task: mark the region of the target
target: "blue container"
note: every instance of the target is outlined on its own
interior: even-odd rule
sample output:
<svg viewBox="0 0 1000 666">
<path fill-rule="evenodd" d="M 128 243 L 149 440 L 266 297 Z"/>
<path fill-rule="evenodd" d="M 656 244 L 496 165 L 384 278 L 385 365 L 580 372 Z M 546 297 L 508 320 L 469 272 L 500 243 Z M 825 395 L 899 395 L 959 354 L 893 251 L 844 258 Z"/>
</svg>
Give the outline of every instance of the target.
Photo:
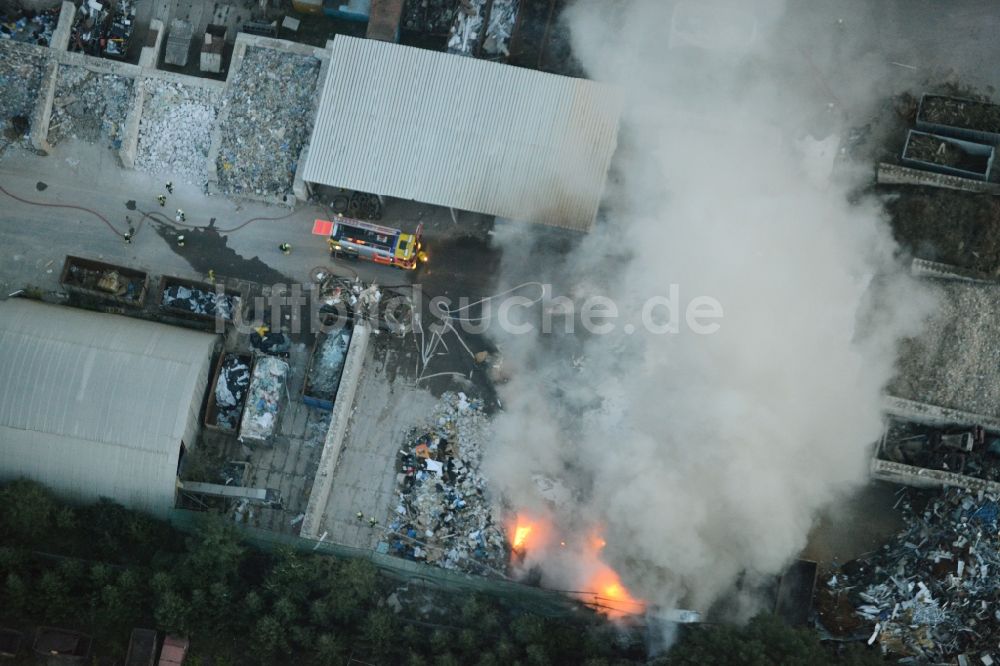
<svg viewBox="0 0 1000 666">
<path fill-rule="evenodd" d="M 917 168 L 950 175 L 984 181 L 989 180 L 995 151 L 994 146 L 913 130 L 909 130 L 901 161 L 906 165 Z M 981 161 L 984 166 L 983 170 L 974 170 L 939 164 L 910 156 L 911 142 L 918 137 L 928 137 L 962 151 L 974 161 Z"/>
<path fill-rule="evenodd" d="M 960 98 L 925 93 L 921 98 L 916 117 L 916 125 L 918 129 L 945 136 L 950 136 L 995 146 L 1000 144 L 1000 105 Z M 927 118 L 929 108 L 936 104 L 943 104 L 961 107 L 979 107 L 985 111 L 991 111 L 997 115 L 998 123 L 992 127 L 973 127 L 941 122 L 933 122 Z"/>
</svg>

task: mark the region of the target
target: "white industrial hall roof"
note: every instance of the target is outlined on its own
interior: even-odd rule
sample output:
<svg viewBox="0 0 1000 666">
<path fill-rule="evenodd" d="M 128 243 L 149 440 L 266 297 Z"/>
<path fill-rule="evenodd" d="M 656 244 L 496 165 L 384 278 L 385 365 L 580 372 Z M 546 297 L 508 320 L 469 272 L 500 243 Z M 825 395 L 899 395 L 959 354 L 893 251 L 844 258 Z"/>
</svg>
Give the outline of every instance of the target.
<svg viewBox="0 0 1000 666">
<path fill-rule="evenodd" d="M 17 299 L 0 302 L 0 479 L 29 478 L 47 484 L 57 492 L 86 502 L 106 496 L 131 507 L 163 514 L 173 506 L 181 441 L 192 447 L 215 341 L 212 335 L 124 317 Z"/>
<path fill-rule="evenodd" d="M 615 91 L 602 84 L 444 53 L 340 35 L 335 37 L 302 179 L 309 182 L 423 202 L 496 216 L 588 230 L 596 216 L 612 155 L 616 148 L 621 102 Z"/>
</svg>

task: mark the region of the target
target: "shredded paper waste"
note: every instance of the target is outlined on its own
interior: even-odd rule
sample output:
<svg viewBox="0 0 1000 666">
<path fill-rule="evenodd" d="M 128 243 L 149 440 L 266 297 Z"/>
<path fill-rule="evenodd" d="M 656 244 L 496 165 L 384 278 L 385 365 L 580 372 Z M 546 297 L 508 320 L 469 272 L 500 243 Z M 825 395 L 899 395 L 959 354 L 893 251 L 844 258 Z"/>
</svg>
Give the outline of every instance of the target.
<svg viewBox="0 0 1000 666">
<path fill-rule="evenodd" d="M 932 496 L 906 491 L 900 501 L 906 526 L 901 533 L 875 553 L 843 566 L 827 582 L 827 596 L 853 608 L 858 627 L 850 627 L 851 620 L 838 621 L 834 612 L 831 621 L 865 633 L 870 644 L 878 642 L 884 652 L 917 663 L 986 663 L 1000 658 L 1000 548 L 998 521 L 1000 497 L 952 489 Z"/>
<path fill-rule="evenodd" d="M 503 575 L 509 555 L 504 527 L 495 515 L 487 491 L 487 482 L 478 470 L 481 460 L 481 448 L 489 438 L 489 423 L 479 400 L 469 400 L 464 393 L 444 393 L 427 427 L 411 432 L 400 454 L 400 469 L 397 479 L 398 502 L 390 519 L 391 540 L 390 551 L 398 556 L 426 562 L 444 568 L 486 575 Z"/>
</svg>

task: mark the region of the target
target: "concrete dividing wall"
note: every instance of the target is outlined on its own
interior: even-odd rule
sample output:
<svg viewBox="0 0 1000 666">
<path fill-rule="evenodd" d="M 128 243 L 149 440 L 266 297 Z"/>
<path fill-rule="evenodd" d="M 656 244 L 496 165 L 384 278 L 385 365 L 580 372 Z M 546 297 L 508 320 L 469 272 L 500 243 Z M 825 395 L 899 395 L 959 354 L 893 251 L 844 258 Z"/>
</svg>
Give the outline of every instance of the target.
<svg viewBox="0 0 1000 666">
<path fill-rule="evenodd" d="M 54 51 L 67 51 L 71 35 L 71 30 L 76 11 L 76 7 L 72 2 L 64 1 L 61 7 L 58 23 L 53 35 L 50 46 Z"/>
<path fill-rule="evenodd" d="M 46 72 L 42 81 L 31 124 L 31 133 L 30 138 L 32 146 L 37 150 L 43 150 L 47 151 L 51 149 L 47 139 L 51 116 L 52 107 L 57 80 L 59 63 L 54 59 L 50 59 L 47 65 Z"/>
<path fill-rule="evenodd" d="M 360 323 L 355 325 L 345 361 L 341 379 L 335 399 L 329 427 L 321 457 L 313 483 L 300 533 L 303 537 L 316 539 L 322 536 L 323 518 L 330 495 L 333 479 L 353 409 L 356 392 L 362 371 L 371 330 L 368 324 Z"/>
<path fill-rule="evenodd" d="M 150 23 L 148 36 L 152 38 L 152 44 L 148 39 L 141 51 L 139 61 L 139 66 L 145 69 L 156 69 L 159 64 L 159 55 L 162 50 L 162 44 L 165 34 L 164 26 L 163 22 L 158 19 L 153 19 Z"/>
</svg>

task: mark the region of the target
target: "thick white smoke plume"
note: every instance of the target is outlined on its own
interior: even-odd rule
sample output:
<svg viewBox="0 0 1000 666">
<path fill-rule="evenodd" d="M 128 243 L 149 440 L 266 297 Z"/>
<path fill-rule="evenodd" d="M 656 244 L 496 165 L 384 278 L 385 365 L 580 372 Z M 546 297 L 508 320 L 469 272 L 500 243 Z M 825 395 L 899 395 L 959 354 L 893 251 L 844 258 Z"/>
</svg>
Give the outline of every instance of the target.
<svg viewBox="0 0 1000 666">
<path fill-rule="evenodd" d="M 497 335 L 513 377 L 500 391 L 504 409 L 496 424 L 499 441 L 487 461 L 488 473 L 514 507 L 547 516 L 559 535 L 583 535 L 598 527 L 608 542 L 601 554 L 635 595 L 657 606 L 705 609 L 731 588 L 738 577 L 778 573 L 802 548 L 818 511 L 865 482 L 871 443 L 880 435 L 880 392 L 892 374 L 896 341 L 916 331 L 932 300 L 902 274 L 881 208 L 873 201 L 847 202 L 850 183 L 813 167 L 808 146 L 842 127 L 843 106 L 831 109 L 816 81 L 787 65 L 790 25 L 782 7 L 772 2 L 712 3 L 723 26 L 713 32 L 661 0 L 622 2 L 580 1 L 569 13 L 574 49 L 590 77 L 615 85 L 625 104 L 616 172 L 608 186 L 606 218 L 552 271 L 553 291 L 581 300 L 599 293 L 614 299 L 620 314 L 609 334 L 573 334 Z M 587 583 L 587 564 L 572 541 L 564 546 L 527 552 L 528 563 L 540 563 L 547 586 L 576 590 Z M 648 297 L 670 295 L 671 284 L 679 289 L 678 334 L 653 334 L 639 316 Z M 685 308 L 697 296 L 713 297 L 724 309 L 717 333 L 698 335 L 685 323 Z M 524 257 L 525 237 L 509 238 L 508 267 Z M 569 491 L 561 498 L 538 490 L 540 478 L 555 480 Z M 871 87 L 860 83 L 850 103 L 860 109 L 870 102 L 857 96 Z M 663 324 L 668 309 L 659 307 L 654 318 Z"/>
</svg>

